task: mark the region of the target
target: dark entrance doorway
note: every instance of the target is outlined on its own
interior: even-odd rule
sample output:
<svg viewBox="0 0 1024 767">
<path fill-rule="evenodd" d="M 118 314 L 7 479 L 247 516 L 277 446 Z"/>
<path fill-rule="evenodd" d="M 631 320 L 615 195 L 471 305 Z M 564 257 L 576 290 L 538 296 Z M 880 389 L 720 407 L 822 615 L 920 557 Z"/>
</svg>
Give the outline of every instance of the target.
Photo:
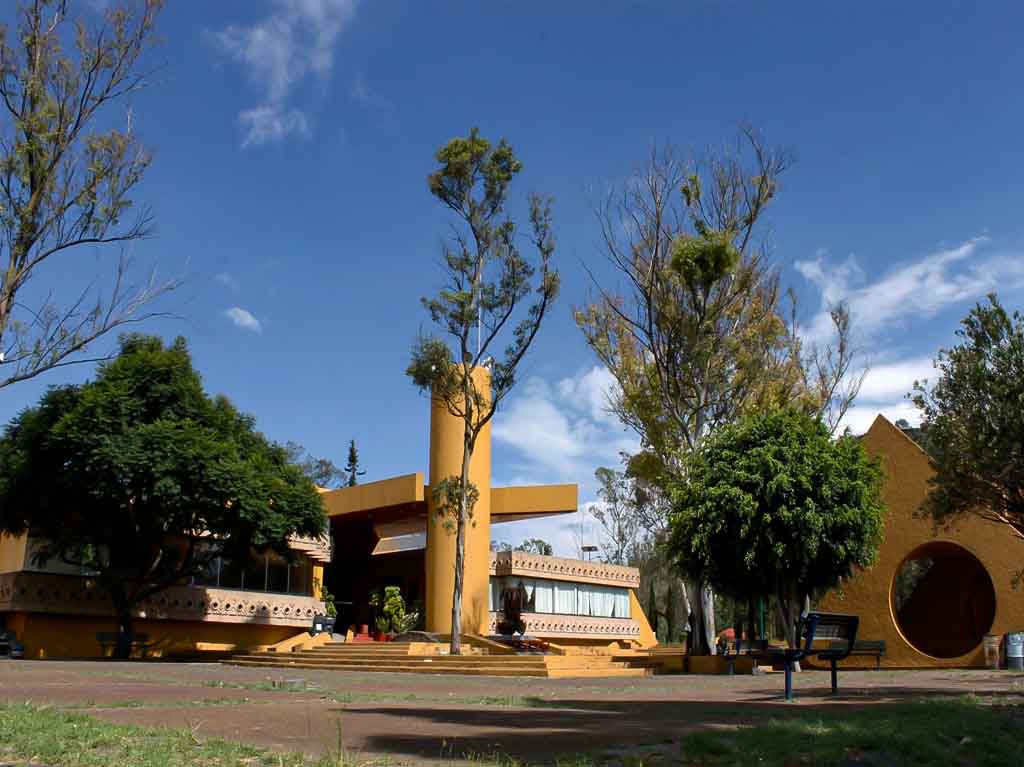
<svg viewBox="0 0 1024 767">
<path fill-rule="evenodd" d="M 980 561 L 966 549 L 952 542 L 936 541 L 919 547 L 910 553 L 897 570 L 891 589 L 891 608 L 898 628 L 905 639 L 918 651 L 937 658 L 954 658 L 967 654 L 979 646 L 994 621 L 996 604 L 994 588 L 990 576 Z"/>
<path fill-rule="evenodd" d="M 371 518 L 332 521 L 331 526 L 334 545 L 331 564 L 325 570 L 325 586 L 334 595 L 338 613 L 336 624 L 338 632 L 343 632 L 352 626 L 368 625 L 373 631 L 375 616 L 370 604 L 370 595 L 389 586 L 399 586 L 408 610 L 419 609 L 422 616 L 422 604 L 425 592 L 425 558 L 423 548 L 376 555 L 372 552 L 381 540 Z"/>
</svg>

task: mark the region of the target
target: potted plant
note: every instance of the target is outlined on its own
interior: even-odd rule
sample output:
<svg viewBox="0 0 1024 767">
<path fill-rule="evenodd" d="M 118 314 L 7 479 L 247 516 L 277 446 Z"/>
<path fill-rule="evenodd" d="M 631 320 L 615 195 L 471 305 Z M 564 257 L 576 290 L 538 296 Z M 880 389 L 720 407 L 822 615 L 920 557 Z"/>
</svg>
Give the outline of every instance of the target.
<svg viewBox="0 0 1024 767">
<path fill-rule="evenodd" d="M 379 641 L 391 641 L 396 636 L 413 629 L 419 620 L 419 613 L 415 611 L 411 612 L 407 611 L 405 601 L 398 586 L 386 586 L 383 593 L 377 592 L 370 596 L 370 604 L 378 614 L 375 623 L 377 629 Z"/>
</svg>

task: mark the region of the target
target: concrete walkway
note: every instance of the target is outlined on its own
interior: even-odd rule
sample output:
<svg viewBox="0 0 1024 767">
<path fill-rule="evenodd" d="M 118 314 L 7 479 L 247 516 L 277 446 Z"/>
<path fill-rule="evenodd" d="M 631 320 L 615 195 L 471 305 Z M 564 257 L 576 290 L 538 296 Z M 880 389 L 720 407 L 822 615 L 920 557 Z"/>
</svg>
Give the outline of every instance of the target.
<svg viewBox="0 0 1024 767">
<path fill-rule="evenodd" d="M 976 694 L 1024 696 L 1024 676 L 988 671 L 841 671 L 839 698 L 830 697 L 828 673 L 809 671 L 795 676 L 796 704 L 782 703 L 782 675 L 742 676 L 662 676 L 633 679 L 526 679 L 316 671 L 287 671 L 202 664 L 33 661 L 0 661 L 0 701 L 29 701 L 75 708 L 110 721 L 148 726 L 189 727 L 200 737 L 218 736 L 268 747 L 317 755 L 337 751 L 339 744 L 362 760 L 385 755 L 391 765 L 501 753 L 532 760 L 547 760 L 559 755 L 592 754 L 627 747 L 653 747 L 698 728 L 735 726 L 769 716 L 799 716 L 819 707 L 879 705 L 922 696 Z"/>
</svg>

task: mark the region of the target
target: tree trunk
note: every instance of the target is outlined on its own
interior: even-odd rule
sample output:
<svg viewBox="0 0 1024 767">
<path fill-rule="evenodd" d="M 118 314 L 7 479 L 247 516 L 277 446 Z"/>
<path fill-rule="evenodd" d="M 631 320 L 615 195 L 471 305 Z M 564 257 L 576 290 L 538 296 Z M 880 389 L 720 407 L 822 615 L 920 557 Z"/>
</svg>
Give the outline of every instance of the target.
<svg viewBox="0 0 1024 767">
<path fill-rule="evenodd" d="M 117 641 L 114 648 L 113 657 L 120 660 L 126 660 L 130 658 L 133 629 L 132 605 L 128 603 L 126 599 L 121 599 L 114 604 L 117 613 L 118 633 Z"/>
<path fill-rule="evenodd" d="M 785 639 L 788 646 L 795 649 L 799 646 L 801 639 L 798 628 L 800 622 L 803 599 L 797 594 L 796 589 L 787 590 L 781 587 L 777 590 L 778 596 L 776 604 L 779 617 L 783 625 Z M 796 663 L 793 670 L 800 671 L 800 664 Z"/>
<path fill-rule="evenodd" d="M 461 655 L 461 624 L 462 598 L 464 586 L 465 544 L 467 516 L 469 469 L 472 453 L 471 446 L 468 441 L 464 445 L 464 450 L 460 481 L 460 496 L 456 531 L 455 554 L 455 566 L 453 596 L 450 647 L 449 651 L 451 655 Z"/>
<path fill-rule="evenodd" d="M 713 592 L 710 586 L 702 582 L 686 583 L 687 593 L 687 598 L 690 608 L 690 621 L 691 630 L 689 646 L 689 655 L 716 655 L 716 643 Z"/>
</svg>

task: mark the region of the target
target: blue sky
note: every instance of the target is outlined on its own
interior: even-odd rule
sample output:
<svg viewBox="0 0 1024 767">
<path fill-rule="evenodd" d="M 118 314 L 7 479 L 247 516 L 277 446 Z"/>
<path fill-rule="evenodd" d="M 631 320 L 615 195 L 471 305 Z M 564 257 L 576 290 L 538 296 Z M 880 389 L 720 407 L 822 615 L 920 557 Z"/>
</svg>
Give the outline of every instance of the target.
<svg viewBox="0 0 1024 767">
<path fill-rule="evenodd" d="M 512 193 L 521 201 L 530 190 L 553 194 L 563 294 L 526 363 L 521 386 L 495 424 L 494 482 L 579 481 L 582 501 L 593 500 L 592 471 L 635 443 L 602 409 L 607 379 L 571 321 L 571 307 L 587 298 L 583 263 L 601 270 L 592 191 L 626 178 L 656 141 L 696 150 L 731 139 L 742 120 L 797 156 L 769 216 L 776 263 L 803 300 L 805 326 L 812 335 L 829 300 L 849 300 L 871 371 L 850 424 L 861 431 L 878 412 L 915 419 L 903 396 L 975 300 L 996 288 L 1007 305 L 1020 308 L 1024 294 L 1024 147 L 1019 45 L 1024 9 L 1018 3 L 878 3 L 636 2 L 590 3 L 353 2 L 349 0 L 240 0 L 205 3 L 170 1 L 158 24 L 163 43 L 149 59 L 160 68 L 153 87 L 132 100 L 134 128 L 157 156 L 136 197 L 153 208 L 159 234 L 133 248 L 139 276 L 152 266 L 187 282 L 166 304 L 180 319 L 150 323 L 151 332 L 186 336 L 209 390 L 226 393 L 274 440 L 295 440 L 341 464 L 349 438 L 357 440 L 370 480 L 426 468 L 428 406 L 403 375 L 411 342 L 427 321 L 418 299 L 438 287 L 437 253 L 448 219 L 425 189 L 433 152 L 475 124 L 486 137 L 508 137 L 525 165 Z M 39 277 L 66 289 L 108 276 L 116 253 L 86 252 Z M 6 418 L 36 400 L 46 385 L 90 376 L 86 365 L 0 391 L 0 414 Z M 496 537 L 546 536 L 572 551 L 564 521 L 495 529 Z M 103 2 L 78 3 L 87 19 Z"/>
</svg>

